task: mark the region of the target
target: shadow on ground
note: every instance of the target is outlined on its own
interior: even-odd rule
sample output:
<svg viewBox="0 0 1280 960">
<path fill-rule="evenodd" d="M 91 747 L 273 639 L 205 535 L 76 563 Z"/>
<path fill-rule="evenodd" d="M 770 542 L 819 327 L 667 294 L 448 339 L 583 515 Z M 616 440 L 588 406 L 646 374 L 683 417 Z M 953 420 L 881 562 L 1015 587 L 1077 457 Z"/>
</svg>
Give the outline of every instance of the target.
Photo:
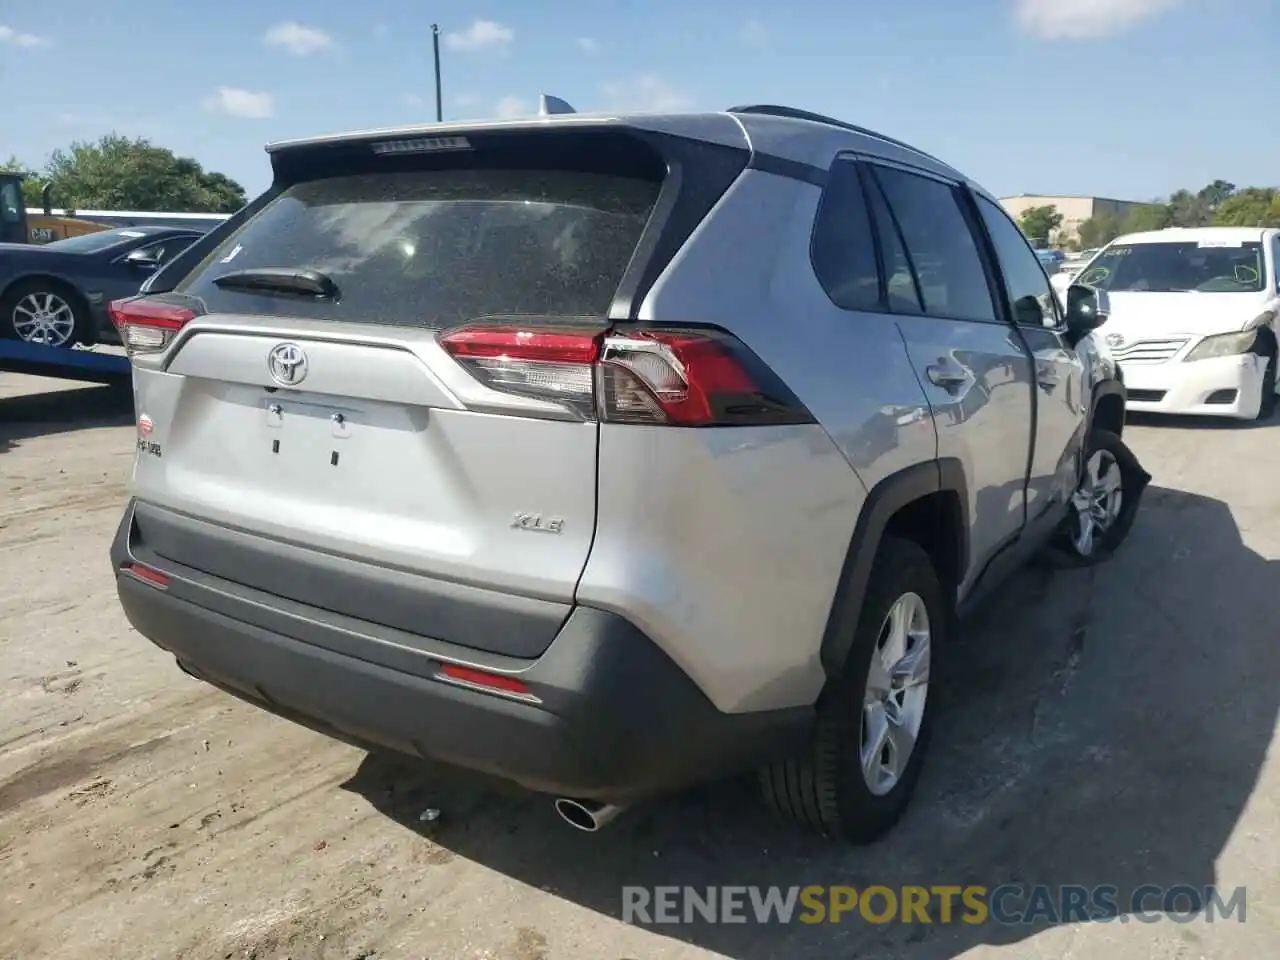
<svg viewBox="0 0 1280 960">
<path fill-rule="evenodd" d="M 129 425 L 133 420 L 133 407 L 131 387 L 127 385 L 97 385 L 0 398 L 0 453 L 7 453 L 26 439 L 96 427 Z"/>
<path fill-rule="evenodd" d="M 887 885 L 981 884 L 1113 885 L 1126 922 L 1130 893 L 1142 884 L 1203 888 L 1216 882 L 1215 862 L 1249 800 L 1276 728 L 1280 678 L 1280 648 L 1274 642 L 1274 598 L 1280 591 L 1280 566 L 1245 548 L 1226 503 L 1152 485 L 1131 538 L 1114 561 L 1092 570 L 1023 573 L 966 632 L 917 800 L 891 837 L 870 848 L 842 849 L 772 824 L 747 784 L 718 785 L 630 811 L 599 835 L 578 834 L 555 819 L 549 799 L 490 792 L 460 776 L 369 756 L 347 785 L 391 818 L 462 856 L 601 913 L 621 917 L 623 885 Z M 977 945 L 1019 943 L 1060 918 L 1029 925 L 866 924 L 854 914 L 839 925 L 680 924 L 655 928 L 660 934 L 742 960 L 840 956 L 948 960 Z M 1177 935 L 1194 954 L 1199 936 L 1194 926 L 1179 926 Z M 443 811 L 434 825 L 418 821 L 426 806 Z"/>
</svg>

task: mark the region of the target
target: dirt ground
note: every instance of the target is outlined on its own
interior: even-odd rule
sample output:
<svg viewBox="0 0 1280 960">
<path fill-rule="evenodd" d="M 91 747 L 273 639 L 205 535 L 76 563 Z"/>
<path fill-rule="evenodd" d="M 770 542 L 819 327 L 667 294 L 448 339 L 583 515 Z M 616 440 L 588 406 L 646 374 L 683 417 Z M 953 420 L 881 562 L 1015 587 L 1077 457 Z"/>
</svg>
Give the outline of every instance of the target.
<svg viewBox="0 0 1280 960">
<path fill-rule="evenodd" d="M 255 710 L 188 678 L 128 627 L 116 601 L 106 551 L 126 495 L 133 439 L 128 399 L 107 389 L 0 376 L 0 958 L 222 958 L 364 960 L 632 960 L 717 956 L 745 960 L 825 958 L 1252 958 L 1272 955 L 1280 938 L 1280 765 L 1272 749 L 1280 697 L 1280 565 L 1280 426 L 1145 421 L 1130 428 L 1130 441 L 1154 477 L 1131 541 L 1117 560 L 1090 572 L 1027 572 L 966 635 L 916 804 L 893 836 L 869 850 L 833 847 L 772 825 L 745 784 L 720 785 L 631 811 L 601 835 L 583 835 L 560 824 L 546 798 L 491 792 L 454 774 L 380 761 Z M 622 885 L 985 884 L 1006 883 L 1247 887 L 1247 919 L 1035 925 L 717 925 L 631 926 L 620 920 Z"/>
</svg>

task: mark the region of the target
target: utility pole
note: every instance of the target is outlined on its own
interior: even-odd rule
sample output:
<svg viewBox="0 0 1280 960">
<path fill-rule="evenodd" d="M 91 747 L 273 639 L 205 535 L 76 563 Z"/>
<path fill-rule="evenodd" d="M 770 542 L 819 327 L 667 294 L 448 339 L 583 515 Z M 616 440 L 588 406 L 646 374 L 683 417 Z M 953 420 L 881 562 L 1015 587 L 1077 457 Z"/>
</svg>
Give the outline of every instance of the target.
<svg viewBox="0 0 1280 960">
<path fill-rule="evenodd" d="M 441 77 L 439 39 L 439 28 L 437 24 L 432 24 L 435 78 L 436 106 L 437 122 L 443 122 Z"/>
</svg>

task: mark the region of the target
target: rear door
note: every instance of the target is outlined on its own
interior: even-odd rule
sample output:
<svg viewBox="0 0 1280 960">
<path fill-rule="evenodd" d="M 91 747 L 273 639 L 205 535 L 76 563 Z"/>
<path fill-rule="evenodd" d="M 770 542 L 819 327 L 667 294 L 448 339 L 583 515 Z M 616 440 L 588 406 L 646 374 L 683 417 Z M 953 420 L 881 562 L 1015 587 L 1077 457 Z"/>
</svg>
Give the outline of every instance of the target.
<svg viewBox="0 0 1280 960">
<path fill-rule="evenodd" d="M 1023 344 L 996 305 L 977 240 L 958 185 L 923 172 L 878 162 L 868 165 L 890 295 L 909 354 L 932 409 L 937 429 L 939 458 L 960 460 L 969 485 L 970 577 L 978 577 L 994 555 L 1018 536 L 1025 521 L 1025 483 L 1032 439 L 1032 366 Z M 965 592 L 973 582 L 960 585 Z"/>
<path fill-rule="evenodd" d="M 139 509 L 138 524 L 176 561 L 270 593 L 451 642 L 519 655 L 536 655 L 553 637 L 560 621 L 547 619 L 543 633 L 513 646 L 511 637 L 485 635 L 482 617 L 424 616 L 434 606 L 402 602 L 418 587 L 444 582 L 462 607 L 505 602 L 484 591 L 568 604 L 587 557 L 595 523 L 597 426 L 574 405 L 574 396 L 593 394 L 579 367 L 548 362 L 501 369 L 504 380 L 486 379 L 484 356 L 466 367 L 442 347 L 436 335 L 469 324 L 517 324 L 531 343 L 567 327 L 602 328 L 661 189 L 663 166 L 636 162 L 642 143 L 622 154 L 614 147 L 567 158 L 551 169 L 510 168 L 491 159 L 412 157 L 357 161 L 307 162 L 308 173 L 230 235 L 165 298 L 199 312 L 162 354 L 134 357 L 138 412 L 150 421 L 135 473 L 135 495 L 156 510 Z M 332 294 L 249 287 L 227 275 L 309 271 L 332 285 Z M 228 530 L 262 539 L 256 553 L 230 548 Z"/>
</svg>

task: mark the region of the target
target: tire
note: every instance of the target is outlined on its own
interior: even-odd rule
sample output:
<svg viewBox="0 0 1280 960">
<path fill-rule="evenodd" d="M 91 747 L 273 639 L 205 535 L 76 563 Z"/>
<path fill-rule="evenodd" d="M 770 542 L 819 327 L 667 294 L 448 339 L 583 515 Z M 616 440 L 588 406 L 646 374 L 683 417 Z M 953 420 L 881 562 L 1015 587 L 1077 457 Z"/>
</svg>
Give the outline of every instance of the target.
<svg viewBox="0 0 1280 960">
<path fill-rule="evenodd" d="M 844 673 L 831 682 L 820 701 L 811 744 L 802 755 L 777 762 L 761 770 L 759 777 L 765 802 L 779 818 L 830 838 L 864 845 L 880 838 L 898 822 L 912 798 L 927 751 L 937 699 L 935 676 L 939 651 L 945 648 L 951 613 L 940 578 L 927 552 L 915 542 L 888 535 L 879 548 Z M 918 674 L 927 681 L 898 692 L 897 725 L 879 722 L 888 719 L 885 708 L 864 707 L 874 658 L 880 658 L 888 617 L 901 602 L 924 614 L 928 628 L 926 652 Z M 905 732 L 915 719 L 914 747 L 896 759 L 901 772 L 891 782 L 880 781 L 874 791 L 870 783 L 883 775 L 877 763 L 876 778 L 863 773 L 864 734 L 875 728 Z M 920 709 L 910 712 L 905 705 L 909 696 Z M 891 738 L 886 748 L 899 741 Z"/>
<path fill-rule="evenodd" d="M 1132 529 L 1143 493 L 1152 478 L 1120 437 L 1112 432 L 1095 428 L 1091 433 L 1085 454 L 1087 465 L 1072 501 L 1070 513 L 1055 537 L 1056 555 L 1070 566 L 1090 566 L 1111 558 Z M 1119 502 L 1091 500 L 1090 488 L 1097 489 L 1096 480 L 1105 481 L 1113 477 L 1118 481 Z M 1093 524 L 1092 535 L 1084 539 L 1082 515 L 1087 503 L 1100 513 L 1105 513 L 1105 521 Z"/>
<path fill-rule="evenodd" d="M 1275 342 L 1271 341 L 1260 348 L 1259 355 L 1266 359 L 1267 365 L 1262 384 L 1259 411 L 1255 419 L 1259 421 L 1268 420 L 1274 415 L 1277 403 L 1276 391 L 1277 379 L 1277 350 Z"/>
<path fill-rule="evenodd" d="M 86 340 L 90 322 L 89 311 L 82 298 L 74 288 L 54 280 L 37 279 L 19 282 L 8 289 L 0 300 L 0 337 L 69 349 Z M 42 317 L 35 328 L 29 326 L 33 317 Z"/>
</svg>

